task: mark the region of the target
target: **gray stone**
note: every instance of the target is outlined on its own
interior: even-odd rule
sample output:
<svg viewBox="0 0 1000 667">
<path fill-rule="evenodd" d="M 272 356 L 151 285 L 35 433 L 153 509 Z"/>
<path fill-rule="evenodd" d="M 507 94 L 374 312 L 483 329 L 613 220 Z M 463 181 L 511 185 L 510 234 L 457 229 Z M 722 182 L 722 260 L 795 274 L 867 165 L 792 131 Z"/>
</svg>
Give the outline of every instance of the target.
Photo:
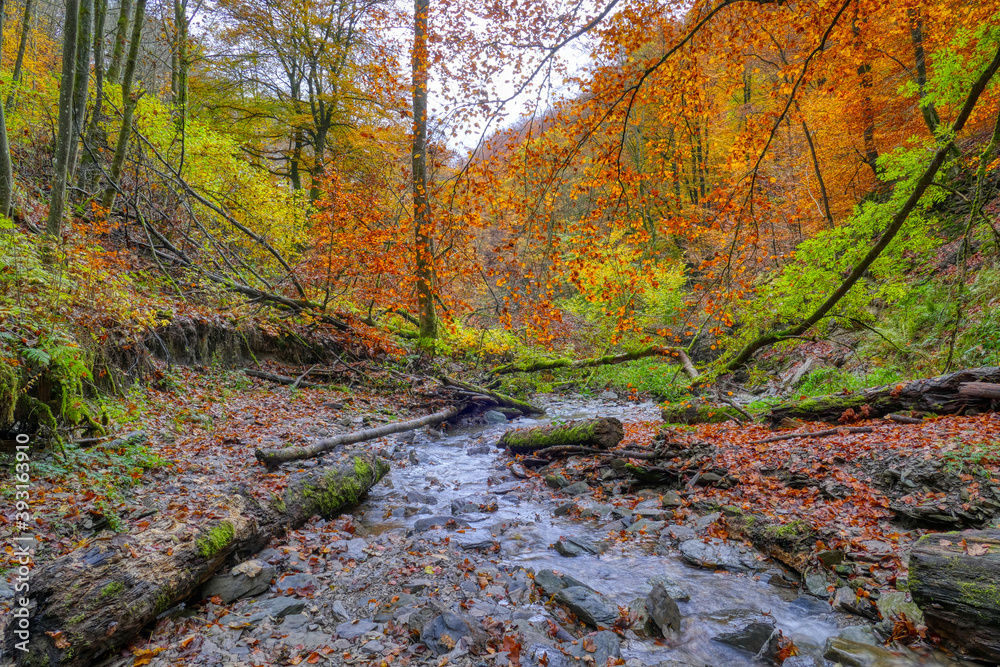
<svg viewBox="0 0 1000 667">
<path fill-rule="evenodd" d="M 661 497 L 660 501 L 663 508 L 670 509 L 681 506 L 683 502 L 679 494 L 675 491 L 667 491 Z"/>
<path fill-rule="evenodd" d="M 571 484 L 570 480 L 561 473 L 556 474 L 550 474 L 545 476 L 544 481 L 550 488 L 557 489 L 565 488 Z"/>
<path fill-rule="evenodd" d="M 688 526 L 679 524 L 668 524 L 660 531 L 660 541 L 669 544 L 675 545 L 697 537 L 694 529 Z"/>
<path fill-rule="evenodd" d="M 582 664 L 587 665 L 604 666 L 609 664 L 609 660 L 618 660 L 621 656 L 619 637 L 613 632 L 605 630 L 584 638 L 575 644 L 570 645 L 569 650 L 572 655 L 580 660 Z"/>
<path fill-rule="evenodd" d="M 784 662 L 780 663 L 782 667 L 821 667 L 820 664 L 815 657 L 807 655 L 800 655 L 787 658 Z"/>
<path fill-rule="evenodd" d="M 289 597 L 276 597 L 270 599 L 256 602 L 253 606 L 248 609 L 250 616 L 247 622 L 254 625 L 267 618 L 272 618 L 276 620 L 283 619 L 286 615 L 297 614 L 305 609 L 305 603 L 295 598 Z"/>
<path fill-rule="evenodd" d="M 442 655 L 451 651 L 463 637 L 468 637 L 473 645 L 485 643 L 486 634 L 478 622 L 470 616 L 462 615 L 451 612 L 446 612 L 436 616 L 425 625 L 421 632 L 421 639 L 435 655 Z"/>
<path fill-rule="evenodd" d="M 845 555 L 843 551 L 839 549 L 821 551 L 817 555 L 817 557 L 824 566 L 831 569 L 835 566 L 841 563 L 844 559 Z"/>
<path fill-rule="evenodd" d="M 824 647 L 823 657 L 829 660 L 847 667 L 897 667 L 902 664 L 894 653 L 886 649 L 880 647 L 852 641 L 839 637 L 833 637 L 828 639 Z"/>
<path fill-rule="evenodd" d="M 569 514 L 576 508 L 576 504 L 572 503 L 566 503 L 558 507 L 554 512 L 554 516 L 565 516 Z"/>
<path fill-rule="evenodd" d="M 647 583 L 652 586 L 658 584 L 663 587 L 669 596 L 676 601 L 685 602 L 690 601 L 690 596 L 681 585 L 666 574 L 657 575 L 648 579 Z"/>
<path fill-rule="evenodd" d="M 507 416 L 495 410 L 489 410 L 482 414 L 487 424 L 504 424 L 508 422 Z"/>
<path fill-rule="evenodd" d="M 586 482 L 580 481 L 563 488 L 563 492 L 569 495 L 579 495 L 590 492 L 591 488 Z"/>
<path fill-rule="evenodd" d="M 281 631 L 286 633 L 303 628 L 308 625 L 311 619 L 307 614 L 293 614 L 285 617 L 280 627 Z"/>
<path fill-rule="evenodd" d="M 243 568 L 243 572 L 232 572 L 214 577 L 204 584 L 201 591 L 201 597 L 208 598 L 219 595 L 224 604 L 228 604 L 240 598 L 258 595 L 267 591 L 276 573 L 276 568 L 258 560 L 256 561 L 249 561 L 236 567 Z M 256 566 L 261 568 L 252 576 L 248 575 L 256 570 Z"/>
<path fill-rule="evenodd" d="M 360 620 L 350 621 L 339 624 L 336 628 L 336 633 L 338 637 L 343 639 L 352 640 L 370 632 L 374 631 L 379 627 L 371 620 L 365 618 Z"/>
<path fill-rule="evenodd" d="M 822 599 L 828 599 L 831 593 L 828 591 L 829 583 L 826 574 L 821 571 L 814 570 L 806 573 L 804 577 L 804 583 L 806 590 L 809 594 Z"/>
<path fill-rule="evenodd" d="M 774 631 L 774 620 L 769 623 L 761 621 L 754 621 L 733 632 L 721 633 L 712 639 L 748 652 L 755 655 L 761 651 L 766 646 Z"/>
<path fill-rule="evenodd" d="M 329 610 L 333 620 L 342 621 L 346 621 L 350 616 L 341 600 L 334 600 L 330 605 Z"/>
<path fill-rule="evenodd" d="M 426 588 L 432 588 L 436 585 L 432 581 L 422 578 L 418 578 L 404 584 L 403 587 L 408 589 L 413 593 L 418 593 Z"/>
<path fill-rule="evenodd" d="M 695 531 L 702 531 L 718 521 L 721 517 L 721 512 L 714 512 L 699 518 L 695 521 Z"/>
<path fill-rule="evenodd" d="M 585 541 L 579 538 L 571 538 L 561 537 L 554 545 L 555 550 L 561 555 L 567 557 L 574 557 L 586 554 L 594 555 L 598 553 L 597 548 Z"/>
<path fill-rule="evenodd" d="M 282 591 L 286 591 L 291 594 L 289 589 L 316 588 L 320 588 L 321 584 L 317 578 L 313 575 L 302 573 L 298 573 L 283 576 L 276 582 L 276 588 Z"/>
<path fill-rule="evenodd" d="M 545 594 L 549 596 L 553 595 L 560 590 L 571 587 L 578 587 L 591 588 L 585 584 L 568 575 L 559 575 L 550 569 L 542 569 L 534 577 L 534 585 Z"/>
<path fill-rule="evenodd" d="M 489 454 L 492 448 L 488 445 L 478 445 L 480 446 L 471 447 L 466 450 L 466 455 L 472 456 L 475 455 L 482 455 Z"/>
<path fill-rule="evenodd" d="M 641 518 L 624 530 L 626 533 L 633 534 L 641 532 L 648 535 L 657 533 L 665 526 L 665 522 L 661 521 L 654 521 L 645 518 Z"/>
<path fill-rule="evenodd" d="M 877 608 L 883 620 L 891 621 L 897 617 L 904 616 L 916 625 L 924 625 L 924 617 L 922 612 L 916 604 L 911 601 L 908 593 L 902 592 L 888 592 L 882 593 L 877 602 Z"/>
<path fill-rule="evenodd" d="M 597 398 L 605 400 L 618 400 L 619 396 L 616 392 L 609 390 L 604 390 L 597 395 Z"/>
<path fill-rule="evenodd" d="M 664 509 L 648 508 L 637 508 L 633 513 L 633 518 L 637 520 L 640 519 L 646 519 L 663 522 L 670 518 L 673 516 L 673 512 Z"/>
<path fill-rule="evenodd" d="M 688 562 L 697 566 L 710 569 L 723 569 L 736 572 L 746 572 L 764 569 L 759 562 L 754 554 L 741 546 L 737 547 L 731 546 L 717 539 L 713 539 L 707 543 L 700 540 L 688 540 L 681 543 L 679 549 L 683 558 Z"/>
<path fill-rule="evenodd" d="M 876 635 L 872 627 L 865 625 L 858 625 L 844 628 L 838 632 L 837 636 L 850 641 L 858 643 L 876 646 L 882 643 Z"/>
<path fill-rule="evenodd" d="M 833 608 L 836 610 L 849 612 L 855 607 L 857 600 L 857 595 L 853 589 L 848 586 L 842 586 L 835 591 L 832 602 Z"/>
<path fill-rule="evenodd" d="M 677 634 L 681 629 L 681 615 L 676 603 L 660 583 L 654 583 L 652 590 L 646 598 L 646 610 L 650 618 L 660 631 L 664 638 L 670 638 L 672 633 Z"/>
<path fill-rule="evenodd" d="M 435 497 L 415 490 L 411 490 L 406 493 L 406 501 L 413 503 L 418 503 L 430 505 L 436 505 L 439 500 Z"/>
<path fill-rule="evenodd" d="M 372 654 L 377 654 L 382 652 L 385 648 L 383 644 L 373 639 L 366 643 L 361 647 L 361 651 L 365 653 Z"/>
<path fill-rule="evenodd" d="M 570 609 L 583 623 L 596 628 L 612 626 L 618 617 L 617 607 L 601 595 L 588 588 L 581 586 L 572 586 L 555 592 L 555 600 Z"/>
<path fill-rule="evenodd" d="M 417 532 L 425 532 L 434 526 L 449 527 L 469 527 L 469 522 L 463 519 L 450 516 L 439 516 L 424 517 L 417 520 L 414 524 L 414 530 Z"/>
</svg>

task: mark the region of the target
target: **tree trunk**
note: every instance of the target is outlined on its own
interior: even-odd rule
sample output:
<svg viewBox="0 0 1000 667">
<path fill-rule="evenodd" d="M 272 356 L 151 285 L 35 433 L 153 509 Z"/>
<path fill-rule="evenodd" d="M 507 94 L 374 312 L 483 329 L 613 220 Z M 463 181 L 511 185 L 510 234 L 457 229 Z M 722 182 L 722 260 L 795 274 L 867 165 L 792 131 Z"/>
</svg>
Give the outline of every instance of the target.
<svg viewBox="0 0 1000 667">
<path fill-rule="evenodd" d="M 1000 384 L 985 382 L 970 382 L 959 385 L 959 393 L 964 396 L 1000 400 Z"/>
<path fill-rule="evenodd" d="M 47 233 L 53 237 L 59 237 L 62 231 L 69 160 L 71 155 L 70 146 L 77 138 L 73 131 L 73 98 L 75 75 L 75 60 L 78 26 L 79 0 L 66 0 L 62 65 L 62 77 L 59 96 L 58 134 L 56 144 L 53 176 L 47 225 Z"/>
<path fill-rule="evenodd" d="M 181 134 L 181 151 L 180 162 L 183 166 L 186 132 L 187 108 L 188 104 L 188 75 L 189 67 L 188 44 L 188 21 L 186 0 L 174 0 L 174 8 L 177 49 L 177 77 L 174 100 L 177 116 L 177 125 Z"/>
<path fill-rule="evenodd" d="M 829 229 L 834 228 L 834 221 L 829 204 L 829 199 L 815 147 L 813 138 L 804 119 L 800 122 L 810 153 L 815 175 L 820 189 L 824 215 Z"/>
<path fill-rule="evenodd" d="M 517 410 L 526 415 L 530 415 L 535 414 L 539 415 L 544 414 L 544 410 L 528 403 L 518 400 L 506 395 L 481 387 L 467 383 L 445 376 L 441 376 L 441 380 L 445 385 L 458 388 L 472 393 L 490 397 L 496 401 L 499 406 L 512 409 Z"/>
<path fill-rule="evenodd" d="M 113 85 L 120 83 L 121 71 L 128 38 L 133 6 L 133 0 L 121 0 L 119 10 L 111 59 L 107 72 L 107 82 Z"/>
<path fill-rule="evenodd" d="M 130 640 L 161 613 L 188 597 L 235 553 L 255 553 L 271 540 L 299 527 L 316 514 L 327 519 L 354 504 L 389 471 L 388 463 L 368 453 L 360 453 L 341 463 L 290 476 L 284 493 L 264 506 L 241 489 L 235 489 L 206 514 L 183 521 L 170 512 L 144 530 L 113 542 L 95 543 L 49 563 L 32 575 L 32 596 L 37 605 L 30 619 L 29 653 L 16 652 L 20 665 L 61 665 L 70 667 L 95 664 L 97 657 L 126 645 Z M 7 644 L 11 648 L 12 638 L 8 633 Z"/>
<path fill-rule="evenodd" d="M 504 433 L 498 444 L 514 454 L 528 454 L 551 447 L 567 445 L 574 445 L 604 449 L 609 449 L 617 445 L 624 436 L 622 423 L 617 418 L 596 418 L 585 420 L 575 421 L 562 425 L 543 426 L 527 429 L 510 430 Z"/>
<path fill-rule="evenodd" d="M 75 70 L 73 100 L 73 140 L 70 144 L 70 152 L 67 177 L 68 181 L 74 180 L 76 172 L 80 141 L 83 135 L 89 84 L 94 0 L 80 0 L 78 33 L 75 60 Z"/>
<path fill-rule="evenodd" d="M 411 430 L 424 426 L 445 421 L 459 414 L 464 406 L 449 408 L 426 416 L 402 422 L 397 422 L 321 440 L 307 446 L 267 450 L 256 449 L 255 457 L 271 471 L 286 462 L 316 457 L 341 445 L 352 444 Z"/>
<path fill-rule="evenodd" d="M 498 374 L 505 374 L 519 372 L 533 372 L 563 368 L 587 368 L 605 365 L 617 364 L 652 356 L 676 357 L 681 362 L 683 370 L 693 380 L 700 376 L 684 350 L 654 345 L 632 352 L 574 361 L 570 359 L 552 359 L 522 364 L 509 364 L 494 368 L 491 373 Z"/>
<path fill-rule="evenodd" d="M 927 627 L 943 637 L 952 641 L 962 650 L 976 657 L 993 662 L 1000 661 L 1000 596 L 997 592 L 997 582 L 1000 577 L 1000 530 L 988 530 L 926 535 L 917 541 L 909 557 L 909 585 L 914 602 L 923 610 Z"/>
<path fill-rule="evenodd" d="M 413 115 L 412 171 L 413 177 L 413 212 L 415 240 L 415 259 L 416 283 L 420 337 L 424 339 L 437 339 L 438 325 L 433 296 L 434 288 L 434 271 L 433 224 L 427 190 L 427 110 L 429 65 L 427 41 L 428 37 L 428 17 L 430 9 L 430 0 L 414 0 L 414 38 L 412 59 Z"/>
<path fill-rule="evenodd" d="M 748 361 L 758 350 L 785 339 L 800 336 L 825 317 L 830 310 L 847 294 L 889 244 L 902 227 L 941 167 L 958 134 L 963 128 L 990 80 L 1000 67 L 1000 49 L 991 62 L 973 84 L 948 135 L 953 138 L 938 147 L 930 163 L 915 184 L 914 190 L 896 213 L 878 241 L 832 294 L 808 317 L 800 323 L 784 331 L 763 334 L 746 345 L 726 367 L 727 371 L 735 371 Z"/>
<path fill-rule="evenodd" d="M 6 117 L 5 110 L 0 106 L 0 217 L 7 217 L 11 207 L 13 188 L 13 182 L 12 163 L 10 151 L 9 140 L 6 124 Z M 6 0 L 0 0 L 0 45 L 3 39 L 4 16 L 6 11 Z"/>
<path fill-rule="evenodd" d="M 770 412 L 769 419 L 772 425 L 778 424 L 787 419 L 811 420 L 833 422 L 838 422 L 848 409 L 859 418 L 878 418 L 897 412 L 910 410 L 940 414 L 954 414 L 970 408 L 985 411 L 990 410 L 992 398 L 983 392 L 976 392 L 976 388 L 983 383 L 1000 383 L 1000 367 L 984 367 L 959 371 L 937 377 L 881 386 L 846 395 L 832 395 L 792 401 L 777 405 Z"/>
<path fill-rule="evenodd" d="M 21 33 L 19 39 L 18 50 L 12 75 L 12 82 L 10 91 L 4 105 L 4 110 L 8 113 L 13 109 L 22 75 L 23 62 L 26 50 L 31 21 L 31 13 L 33 0 L 26 0 L 22 20 Z"/>
<path fill-rule="evenodd" d="M 95 100 L 91 118 L 83 139 L 83 152 L 81 156 L 81 168 L 77 185 L 89 195 L 97 184 L 99 173 L 97 166 L 98 150 L 98 138 L 103 120 L 104 84 L 105 73 L 104 68 L 104 35 L 107 12 L 107 0 L 95 0 L 94 38 L 93 43 L 95 82 Z"/>
<path fill-rule="evenodd" d="M 129 51 L 121 86 L 123 105 L 123 119 L 109 176 L 110 180 L 102 201 L 103 207 L 110 211 L 113 205 L 132 129 L 132 122 L 135 109 L 138 103 L 138 94 L 132 94 L 132 84 L 136 67 L 144 20 L 146 0 L 138 0 L 136 5 Z"/>
</svg>

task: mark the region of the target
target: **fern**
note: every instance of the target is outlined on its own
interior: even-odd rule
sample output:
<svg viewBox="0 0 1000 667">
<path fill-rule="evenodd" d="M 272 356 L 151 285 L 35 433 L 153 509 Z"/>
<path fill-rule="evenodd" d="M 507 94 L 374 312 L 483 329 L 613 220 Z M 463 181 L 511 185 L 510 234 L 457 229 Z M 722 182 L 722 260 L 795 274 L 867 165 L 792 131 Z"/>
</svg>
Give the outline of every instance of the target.
<svg viewBox="0 0 1000 667">
<path fill-rule="evenodd" d="M 52 360 L 51 355 L 44 350 L 37 348 L 23 348 L 21 351 L 22 356 L 32 364 L 43 367 L 48 367 Z"/>
</svg>

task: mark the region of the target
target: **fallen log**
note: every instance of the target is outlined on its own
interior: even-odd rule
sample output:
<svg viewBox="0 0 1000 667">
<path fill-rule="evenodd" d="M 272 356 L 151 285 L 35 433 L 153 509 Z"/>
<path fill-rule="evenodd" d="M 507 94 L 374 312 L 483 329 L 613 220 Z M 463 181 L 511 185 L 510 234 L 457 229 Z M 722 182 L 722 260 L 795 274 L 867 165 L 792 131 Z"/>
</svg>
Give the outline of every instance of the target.
<svg viewBox="0 0 1000 667">
<path fill-rule="evenodd" d="M 18 665 L 92 665 L 100 655 L 121 648 L 161 613 L 189 597 L 235 553 L 254 553 L 285 532 L 299 527 L 315 515 L 330 518 L 357 501 L 390 470 L 387 462 L 364 452 L 344 458 L 340 463 L 289 476 L 285 492 L 263 505 L 241 488 L 220 496 L 221 502 L 204 513 L 184 519 L 174 512 L 163 513 L 158 521 L 122 539 L 96 542 L 40 567 L 31 577 L 31 599 L 35 605 L 27 622 L 31 630 L 26 651 L 12 650 Z M 19 639 L 9 630 L 5 639 L 7 650 Z"/>
<path fill-rule="evenodd" d="M 1000 384 L 996 383 L 982 382 L 968 382 L 960 385 L 959 389 L 959 393 L 964 396 L 1000 400 Z"/>
<path fill-rule="evenodd" d="M 839 428 L 808 432 L 789 433 L 770 437 L 762 440 L 754 441 L 750 444 L 764 444 L 800 438 L 816 438 L 848 434 L 867 433 L 871 433 L 874 429 L 870 427 L 841 427 Z"/>
<path fill-rule="evenodd" d="M 258 378 L 281 384 L 290 385 L 294 387 L 321 388 L 327 389 L 330 385 L 310 382 L 302 379 L 249 369 L 244 369 L 244 373 L 249 376 Z"/>
<path fill-rule="evenodd" d="M 1000 576 L 1000 530 L 988 530 L 926 535 L 917 541 L 909 557 L 909 585 L 913 601 L 923 610 L 926 626 L 942 637 L 956 643 L 957 647 L 973 656 L 995 662 L 1000 660 L 1000 597 L 997 593 L 997 581 Z"/>
<path fill-rule="evenodd" d="M 541 360 L 525 364 L 508 364 L 492 369 L 492 374 L 506 374 L 520 372 L 526 373 L 563 368 L 571 368 L 576 369 L 623 363 L 651 356 L 666 356 L 676 358 L 680 363 L 685 373 L 693 380 L 698 379 L 699 374 L 685 351 L 681 349 L 654 345 L 632 352 L 573 361 L 567 358 Z"/>
<path fill-rule="evenodd" d="M 780 404 L 771 409 L 768 417 L 771 424 L 775 425 L 792 418 L 810 421 L 837 422 L 850 409 L 857 418 L 874 418 L 905 411 L 913 411 L 940 414 L 954 414 L 969 409 L 987 411 L 992 409 L 991 398 L 961 393 L 961 386 L 971 383 L 1000 383 L 1000 367 L 995 366 L 963 370 L 936 377 L 880 386 L 849 394 L 841 394 L 802 399 Z"/>
<path fill-rule="evenodd" d="M 540 415 L 544 414 L 544 410 L 528 403 L 497 392 L 452 378 L 446 375 L 441 375 L 440 379 L 443 384 L 472 393 L 490 397 L 496 401 L 498 405 L 507 408 L 517 410 L 526 415 Z"/>
<path fill-rule="evenodd" d="M 461 405 L 449 408 L 432 414 L 406 421 L 386 424 L 381 426 L 323 439 L 307 446 L 265 450 L 257 449 L 254 456 L 270 470 L 274 470 L 283 463 L 315 457 L 342 445 L 352 444 L 411 430 L 424 426 L 444 421 L 459 414 L 465 406 Z"/>
<path fill-rule="evenodd" d="M 570 422 L 562 425 L 553 425 L 524 429 L 508 430 L 501 438 L 498 445 L 515 454 L 529 454 L 557 446 L 572 445 L 607 450 L 617 445 L 625 435 L 622 424 L 617 418 L 597 418 Z"/>
</svg>

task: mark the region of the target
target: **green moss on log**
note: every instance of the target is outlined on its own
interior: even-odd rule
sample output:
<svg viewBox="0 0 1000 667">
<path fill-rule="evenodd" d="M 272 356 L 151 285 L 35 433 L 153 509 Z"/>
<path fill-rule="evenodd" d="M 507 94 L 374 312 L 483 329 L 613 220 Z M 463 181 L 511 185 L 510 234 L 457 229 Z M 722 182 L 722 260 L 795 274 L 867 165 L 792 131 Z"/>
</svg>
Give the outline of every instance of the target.
<svg viewBox="0 0 1000 667">
<path fill-rule="evenodd" d="M 235 529 L 231 522 L 224 521 L 214 527 L 205 535 L 197 540 L 196 544 L 199 555 L 205 558 L 209 558 L 215 555 L 227 547 L 232 541 L 235 534 Z"/>
<path fill-rule="evenodd" d="M 525 454 L 556 446 L 575 445 L 608 449 L 616 445 L 623 439 L 624 432 L 621 422 L 614 418 L 601 418 L 568 423 L 564 425 L 555 425 L 507 431 L 500 439 L 499 445 L 516 454 Z"/>
<path fill-rule="evenodd" d="M 360 456 L 355 456 L 353 462 L 354 474 L 344 474 L 338 470 L 329 471 L 315 483 L 305 483 L 302 488 L 302 496 L 306 501 L 307 512 L 326 518 L 333 516 L 346 506 L 356 504 L 372 484 L 383 476 L 389 469 L 388 463 L 380 459 L 376 459 L 373 465 Z"/>
<path fill-rule="evenodd" d="M 99 597 L 102 598 L 113 598 L 120 594 L 124 589 L 124 585 L 120 582 L 112 582 L 105 586 L 101 591 Z"/>
<path fill-rule="evenodd" d="M 665 423 L 679 424 L 721 423 L 732 419 L 739 420 L 740 416 L 738 412 L 730 406 L 714 404 L 702 399 L 694 399 L 680 402 L 668 404 L 662 407 L 661 416 Z"/>
</svg>

